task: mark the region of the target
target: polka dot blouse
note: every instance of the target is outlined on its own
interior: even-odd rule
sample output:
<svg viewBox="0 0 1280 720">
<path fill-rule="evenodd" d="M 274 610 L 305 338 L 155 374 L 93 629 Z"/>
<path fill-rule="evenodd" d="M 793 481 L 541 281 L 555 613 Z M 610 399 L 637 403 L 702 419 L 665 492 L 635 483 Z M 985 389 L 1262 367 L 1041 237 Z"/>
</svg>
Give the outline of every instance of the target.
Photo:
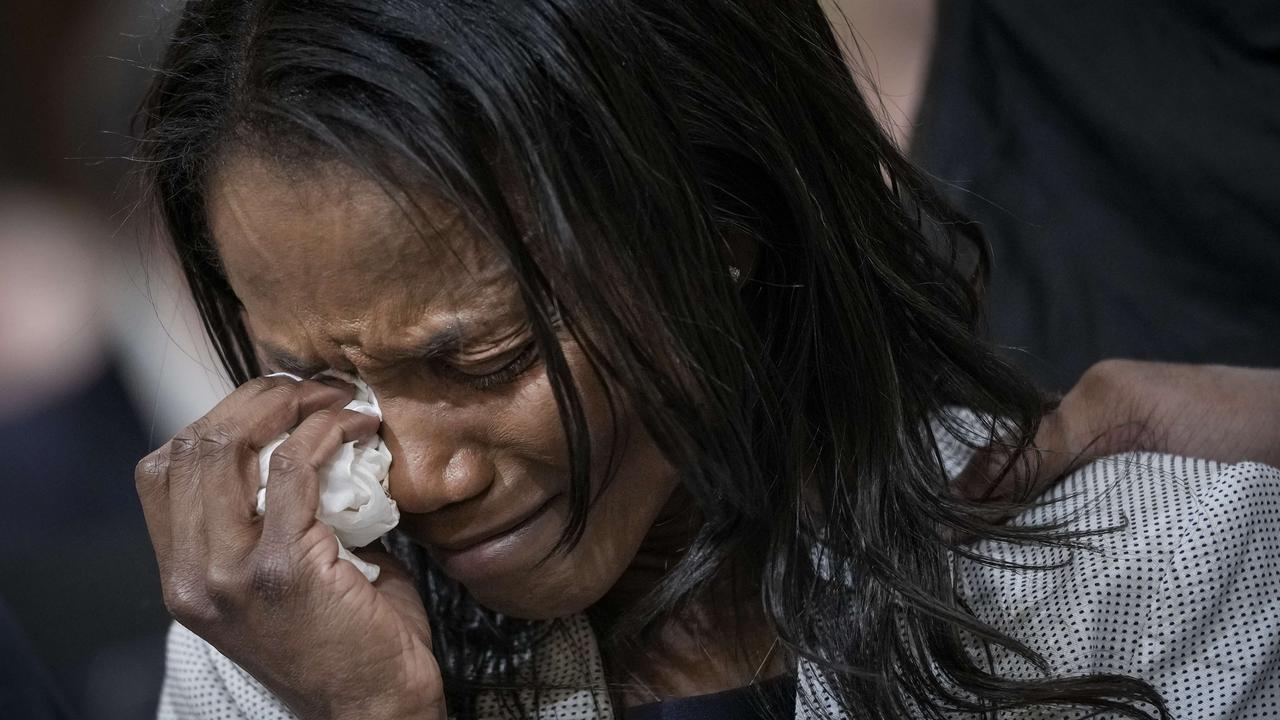
<svg viewBox="0 0 1280 720">
<path fill-rule="evenodd" d="M 1146 679 L 1161 693 L 1174 717 L 1201 720 L 1280 717 L 1280 470 L 1252 462 L 1230 465 L 1158 454 L 1127 454 L 1099 460 L 1076 472 L 1050 491 L 1045 502 L 1015 520 L 1031 524 L 1065 522 L 1075 530 L 1112 530 L 1089 540 L 1087 550 L 982 543 L 976 548 L 985 555 L 1023 565 L 1051 566 L 1055 569 L 1005 569 L 956 560 L 959 591 L 980 618 L 1044 656 L 1056 676 L 1111 672 Z M 252 677 L 180 624 L 171 626 L 166 671 L 158 716 L 163 720 L 283 720 L 294 716 Z M 600 656 L 587 620 L 572 617 L 540 650 L 539 674 L 547 684 L 584 688 L 545 693 L 535 717 L 565 719 L 614 718 L 603 684 Z M 839 716 L 826 686 L 804 662 L 798 668 L 797 720 Z M 1039 671 L 1019 656 L 994 648 L 989 659 L 995 672 L 1010 678 L 1041 678 Z M 1076 718 L 1087 714 L 1067 707 L 1002 714 L 1006 718 Z M 956 473 L 969 457 L 966 448 L 948 439 L 942 446 L 949 472 Z M 484 719 L 510 717 L 497 703 L 481 698 L 477 714 Z"/>
</svg>

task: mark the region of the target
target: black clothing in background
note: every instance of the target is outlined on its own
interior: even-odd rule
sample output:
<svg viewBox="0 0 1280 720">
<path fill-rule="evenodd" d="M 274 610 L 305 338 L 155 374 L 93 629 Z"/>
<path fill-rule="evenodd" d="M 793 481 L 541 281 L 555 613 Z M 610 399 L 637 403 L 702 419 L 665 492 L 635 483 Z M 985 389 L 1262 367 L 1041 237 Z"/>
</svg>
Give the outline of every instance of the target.
<svg viewBox="0 0 1280 720">
<path fill-rule="evenodd" d="M 6 604 L 0 601 L 0 718 L 8 718 L 28 720 L 70 720 L 72 715 L 65 701 L 54 688 L 45 669 L 31 651 L 22 631 Z"/>
<path fill-rule="evenodd" d="M 165 636 L 170 620 L 163 606 L 155 559 L 132 477 L 135 464 L 154 444 L 125 387 L 121 366 L 107 362 L 97 374 L 19 416 L 0 418 L 0 487 L 7 501 L 0 529 L 0 594 L 32 653 L 47 668 L 50 679 L 78 717 L 88 720 L 141 720 L 154 717 L 163 674 Z M 0 704 L 0 720 L 44 716 L 5 712 Z"/>
<path fill-rule="evenodd" d="M 1011 356 L 1049 387 L 1065 391 L 1093 361 L 1113 357 L 1280 367 L 1280 4 L 1272 0 L 1076 0 L 947 0 L 940 2 L 936 44 L 913 146 L 913 158 L 937 179 L 950 199 L 982 225 L 996 253 L 989 303 L 991 338 L 1011 348 Z"/>
</svg>

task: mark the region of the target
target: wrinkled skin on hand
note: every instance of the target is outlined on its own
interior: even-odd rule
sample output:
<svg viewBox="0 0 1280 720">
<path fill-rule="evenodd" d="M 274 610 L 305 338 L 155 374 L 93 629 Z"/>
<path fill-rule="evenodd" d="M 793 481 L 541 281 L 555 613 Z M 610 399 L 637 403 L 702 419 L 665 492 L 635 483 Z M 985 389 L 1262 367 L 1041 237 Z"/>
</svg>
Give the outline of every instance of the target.
<svg viewBox="0 0 1280 720">
<path fill-rule="evenodd" d="M 283 377 L 251 380 L 138 464 L 135 478 L 159 566 L 165 603 L 172 615 L 258 679 L 302 718 L 445 718 L 443 689 L 423 605 L 408 575 L 382 550 L 361 550 L 357 555 L 381 567 L 381 577 L 372 585 L 352 564 L 338 560 L 338 543 L 331 529 L 317 520 L 318 488 L 317 470 L 341 444 L 377 433 L 378 419 L 341 408 L 356 392 L 346 383 L 297 382 Z M 296 424 L 297 428 L 272 456 L 266 515 L 256 517 L 257 448 Z"/>
<path fill-rule="evenodd" d="M 959 478 L 958 487 L 963 495 L 976 500 L 1007 500 L 1038 495 L 1067 473 L 1094 458 L 1125 452 L 1160 452 L 1232 463 L 1250 460 L 1280 466 L 1280 370 L 1119 360 L 1105 360 L 1091 367 L 1062 399 L 1056 409 L 1044 417 L 1031 451 L 1013 459 L 1012 471 L 996 486 L 993 479 L 1011 455 L 997 445 L 979 451 Z"/>
</svg>

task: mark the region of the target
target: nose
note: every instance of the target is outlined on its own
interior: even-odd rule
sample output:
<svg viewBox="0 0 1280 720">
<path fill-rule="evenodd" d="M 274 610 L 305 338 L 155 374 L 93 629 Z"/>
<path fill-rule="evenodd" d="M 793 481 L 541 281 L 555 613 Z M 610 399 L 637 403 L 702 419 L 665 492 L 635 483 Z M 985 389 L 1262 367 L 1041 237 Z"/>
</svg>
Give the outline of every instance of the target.
<svg viewBox="0 0 1280 720">
<path fill-rule="evenodd" d="M 384 406 L 383 437 L 393 457 L 389 475 L 390 493 L 403 513 L 425 514 L 484 494 L 494 482 L 495 472 L 492 460 L 466 429 L 465 419 L 447 411 L 427 413 L 400 413 Z"/>
</svg>

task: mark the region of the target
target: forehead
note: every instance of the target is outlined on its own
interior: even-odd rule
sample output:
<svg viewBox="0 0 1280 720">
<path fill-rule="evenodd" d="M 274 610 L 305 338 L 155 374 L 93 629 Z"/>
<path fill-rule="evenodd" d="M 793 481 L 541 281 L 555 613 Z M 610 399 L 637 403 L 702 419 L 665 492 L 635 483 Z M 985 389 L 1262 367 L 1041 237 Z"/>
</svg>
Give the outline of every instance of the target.
<svg viewBox="0 0 1280 720">
<path fill-rule="evenodd" d="M 411 198 L 394 195 L 350 168 L 338 164 L 317 165 L 303 172 L 288 172 L 252 155 L 230 157 L 212 178 L 208 209 L 211 233 L 229 281 L 245 308 L 256 340 L 316 364 L 336 365 L 340 354 L 355 365 L 406 351 L 445 331 L 477 336 L 497 331 L 524 316 L 518 290 L 506 266 L 488 243 L 470 231 L 457 209 L 424 196 Z"/>
</svg>

